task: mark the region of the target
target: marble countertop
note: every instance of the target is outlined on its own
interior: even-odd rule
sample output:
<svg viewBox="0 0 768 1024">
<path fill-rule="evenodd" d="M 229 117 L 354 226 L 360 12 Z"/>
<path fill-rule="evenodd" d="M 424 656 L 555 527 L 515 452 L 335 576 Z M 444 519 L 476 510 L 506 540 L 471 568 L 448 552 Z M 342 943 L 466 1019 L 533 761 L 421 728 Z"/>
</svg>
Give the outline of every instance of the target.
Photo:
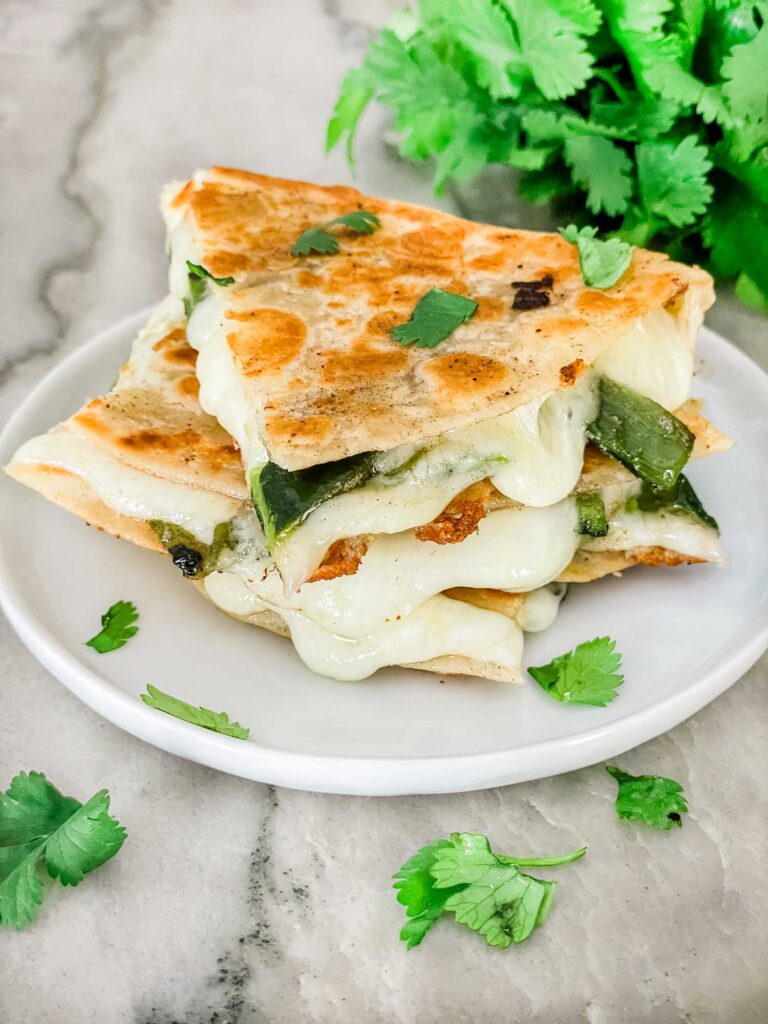
<svg viewBox="0 0 768 1024">
<path fill-rule="evenodd" d="M 37 925 L 22 933 L 0 933 L 0 1021 L 10 1024 L 246 1024 L 443 1022 L 458 1024 L 759 1024 L 768 1006 L 768 884 L 768 663 L 765 659 L 736 686 L 685 724 L 620 759 L 629 770 L 667 774 L 683 782 L 692 810 L 682 830 L 664 834 L 616 824 L 600 767 L 492 792 L 424 798 L 362 799 L 276 790 L 212 772 L 149 747 L 94 715 L 41 668 L 2 620 L 0 631 L 0 784 L 22 769 L 42 769 L 66 792 L 83 797 L 106 785 L 131 836 L 120 855 L 80 887 L 49 900 Z M 0 341 L 0 420 L 64 352 L 162 294 L 164 272 L 162 230 L 154 199 L 162 182 L 213 162 L 326 182 L 351 180 L 341 155 L 323 156 L 323 129 L 339 80 L 395 5 L 384 0 L 2 0 L 0 4 L 0 236 L 4 287 Z M 436 928 L 422 947 L 409 954 L 396 938 L 402 915 L 390 889 L 390 873 L 423 842 L 456 829 L 486 832 L 500 849 L 561 850 L 581 845 L 585 820 L 600 840 L 567 881 L 548 926 L 526 945 L 500 953 L 449 924 Z M 380 142 L 383 116 L 374 112 L 361 134 L 358 182 L 366 190 L 430 203 L 428 170 L 404 165 Z M 768 363 L 768 324 L 725 297 L 708 320 L 761 362 Z M 531 210 L 520 214 L 508 189 L 485 185 L 462 196 L 463 212 L 538 226 Z"/>
</svg>

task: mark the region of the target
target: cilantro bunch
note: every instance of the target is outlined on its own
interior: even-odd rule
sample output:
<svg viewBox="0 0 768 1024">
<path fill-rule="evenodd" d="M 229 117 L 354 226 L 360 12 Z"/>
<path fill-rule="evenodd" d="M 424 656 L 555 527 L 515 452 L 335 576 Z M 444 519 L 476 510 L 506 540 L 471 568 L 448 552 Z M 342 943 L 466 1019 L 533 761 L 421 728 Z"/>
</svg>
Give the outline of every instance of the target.
<svg viewBox="0 0 768 1024">
<path fill-rule="evenodd" d="M 632 244 L 665 249 L 675 258 L 705 263 L 720 278 L 735 278 L 737 294 L 749 304 L 768 309 L 768 0 L 420 0 L 415 11 L 403 10 L 372 44 L 362 66 L 347 73 L 326 137 L 329 149 L 345 138 L 351 163 L 354 132 L 365 107 L 374 99 L 395 111 L 401 153 L 411 160 L 435 162 L 435 189 L 440 192 L 449 180 L 468 181 L 490 163 L 520 169 L 520 193 L 532 203 L 553 202 L 560 219 L 594 224 Z"/>
</svg>

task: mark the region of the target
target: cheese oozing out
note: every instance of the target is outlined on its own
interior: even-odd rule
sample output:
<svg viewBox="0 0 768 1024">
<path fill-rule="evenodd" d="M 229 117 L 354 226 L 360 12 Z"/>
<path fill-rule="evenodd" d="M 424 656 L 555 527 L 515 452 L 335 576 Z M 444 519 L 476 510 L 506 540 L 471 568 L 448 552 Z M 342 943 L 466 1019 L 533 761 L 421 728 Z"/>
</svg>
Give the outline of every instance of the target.
<svg viewBox="0 0 768 1024">
<path fill-rule="evenodd" d="M 514 621 L 499 613 L 479 608 L 439 595 L 426 601 L 410 614 L 384 624 L 369 634 L 354 638 L 345 637 L 325 628 L 303 613 L 283 608 L 278 613 L 290 630 L 293 645 L 306 665 L 315 672 L 334 679 L 347 681 L 363 679 L 385 666 L 417 663 L 448 655 L 465 657 L 479 662 L 491 662 L 513 671 L 519 667 L 523 645 L 522 628 Z M 204 579 L 206 595 L 225 612 L 240 617 L 256 616 L 272 606 L 259 598 L 238 574 L 230 571 L 212 574 Z"/>
<path fill-rule="evenodd" d="M 243 502 L 222 494 L 153 476 L 145 472 L 135 470 L 118 461 L 92 441 L 67 431 L 55 431 L 34 438 L 22 445 L 13 458 L 13 463 L 51 466 L 64 470 L 84 479 L 101 501 L 115 512 L 139 520 L 159 519 L 180 526 L 205 544 L 211 544 L 216 525 L 231 520 L 240 510 Z"/>
<path fill-rule="evenodd" d="M 571 493 L 581 473 L 587 425 L 598 412 L 596 377 L 606 374 L 673 410 L 687 398 L 693 371 L 692 341 L 679 317 L 662 309 L 647 314 L 613 345 L 573 386 L 557 391 L 499 417 L 451 431 L 424 442 L 423 450 L 398 473 L 378 473 L 366 484 L 324 503 L 276 546 L 275 557 L 289 589 L 295 589 L 315 570 L 334 540 L 367 533 L 397 533 L 431 521 L 455 497 L 473 483 L 489 477 L 500 492 L 513 501 L 538 508 L 557 503 Z M 200 352 L 197 366 L 201 404 L 238 440 L 248 472 L 269 459 L 260 437 L 260 410 L 247 401 L 226 337 L 226 290 L 211 284 L 208 296 L 194 309 L 188 325 L 189 342 Z M 382 462 L 390 466 L 405 462 L 414 449 L 406 446 L 382 455 Z"/>
<path fill-rule="evenodd" d="M 529 592 L 551 582 L 570 562 L 579 543 L 575 502 L 571 499 L 543 509 L 519 508 L 493 511 L 480 523 L 477 531 L 459 544 L 443 545 L 419 541 L 411 531 L 375 537 L 354 574 L 305 584 L 294 593 L 286 593 L 274 562 L 264 554 L 234 563 L 230 571 L 240 574 L 256 595 L 274 609 L 299 611 L 325 628 L 341 636 L 356 638 L 369 635 L 399 616 L 407 616 L 428 599 L 454 587 L 486 588 L 519 592 Z"/>
</svg>

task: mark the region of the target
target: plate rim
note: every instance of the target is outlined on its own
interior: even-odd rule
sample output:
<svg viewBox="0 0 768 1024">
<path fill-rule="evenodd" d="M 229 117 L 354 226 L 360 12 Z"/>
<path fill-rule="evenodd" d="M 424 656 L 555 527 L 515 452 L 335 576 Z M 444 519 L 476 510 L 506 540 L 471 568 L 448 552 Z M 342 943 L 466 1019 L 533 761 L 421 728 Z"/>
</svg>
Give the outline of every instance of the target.
<svg viewBox="0 0 768 1024">
<path fill-rule="evenodd" d="M 0 534 L 0 605 L 15 632 L 34 657 L 60 682 L 92 710 L 121 729 L 172 754 L 250 780 L 300 790 L 347 795 L 386 796 L 468 792 L 552 776 L 598 763 L 661 735 L 700 710 L 737 681 L 768 647 L 768 620 L 760 627 L 758 622 L 736 649 L 709 669 L 697 682 L 649 707 L 567 738 L 544 740 L 507 749 L 470 753 L 414 756 L 322 754 L 288 750 L 250 740 L 245 742 L 211 732 L 154 711 L 81 662 L 40 622 L 15 581 Z M 71 351 L 53 365 L 13 411 L 0 432 L 0 461 L 12 455 L 13 436 L 40 403 L 41 395 L 72 364 L 107 345 L 114 336 L 137 331 L 155 304 L 118 321 Z M 768 395 L 768 374 L 745 353 L 711 328 L 703 328 L 713 343 L 722 347 L 747 375 L 757 376 Z"/>
</svg>

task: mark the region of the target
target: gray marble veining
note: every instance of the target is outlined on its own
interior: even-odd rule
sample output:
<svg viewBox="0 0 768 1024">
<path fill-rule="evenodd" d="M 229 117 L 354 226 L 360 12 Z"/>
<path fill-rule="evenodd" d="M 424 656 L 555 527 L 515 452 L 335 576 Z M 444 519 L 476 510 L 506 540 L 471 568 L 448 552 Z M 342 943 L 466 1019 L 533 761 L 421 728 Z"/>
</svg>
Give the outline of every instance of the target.
<svg viewBox="0 0 768 1024">
<path fill-rule="evenodd" d="M 258 786 L 180 761 L 127 736 L 89 711 L 41 669 L 3 622 L 0 628 L 0 783 L 22 768 L 44 769 L 65 791 L 84 797 L 105 784 L 131 837 L 120 855 L 78 889 L 50 897 L 38 925 L 20 934 L 0 933 L 0 1021 L 6 1024 L 405 1024 L 450 1021 L 459 1024 L 760 1024 L 768 1018 L 768 885 L 768 667 L 765 660 L 724 696 L 674 731 L 620 759 L 630 770 L 666 773 L 683 782 L 692 810 L 683 830 L 661 835 L 614 821 L 613 784 L 600 767 L 511 788 L 468 795 L 382 800 L 320 796 Z M 350 180 L 340 155 L 323 156 L 323 127 L 342 71 L 356 62 L 372 31 L 396 5 L 386 0 L 1 0 L 0 10 L 0 244 L 4 267 L 0 361 L 0 418 L 4 416 L 63 352 L 160 295 L 164 273 L 161 226 L 153 204 L 161 182 L 213 161 L 321 181 Z M 479 939 L 445 922 L 410 954 L 395 939 L 402 915 L 390 888 L 390 874 L 421 843 L 456 828 L 486 831 L 500 849 L 562 851 L 587 842 L 589 857 L 564 871 L 551 919 L 529 944 L 505 952 L 489 951 Z M 429 170 L 402 165 L 380 140 L 384 116 L 375 111 L 366 121 L 359 144 L 359 183 L 369 190 L 429 202 Z M 767 322 L 724 298 L 709 319 L 766 366 L 768 359 Z M 508 189 L 485 185 L 453 197 L 471 214 L 539 225 L 530 209 L 521 214 Z"/>
</svg>

